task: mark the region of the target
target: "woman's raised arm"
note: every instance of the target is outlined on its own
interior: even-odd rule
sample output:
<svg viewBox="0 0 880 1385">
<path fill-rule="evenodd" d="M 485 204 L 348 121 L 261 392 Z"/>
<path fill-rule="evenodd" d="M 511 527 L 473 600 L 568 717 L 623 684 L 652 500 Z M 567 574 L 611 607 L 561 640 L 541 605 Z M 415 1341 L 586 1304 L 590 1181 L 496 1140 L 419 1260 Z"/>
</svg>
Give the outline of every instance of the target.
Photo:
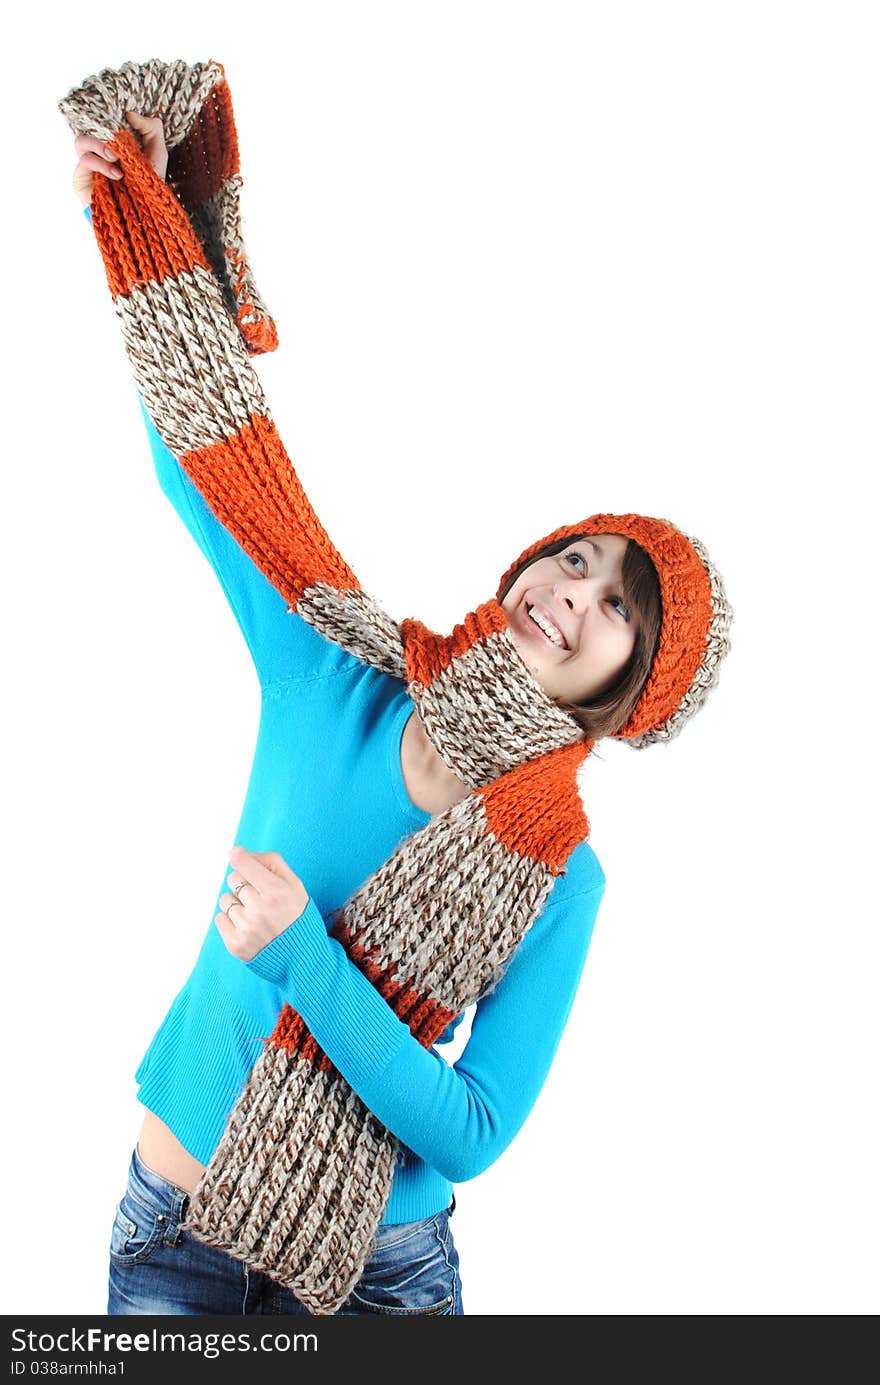
<svg viewBox="0 0 880 1385">
<path fill-rule="evenodd" d="M 164 443 L 145 405 L 141 393 L 137 394 L 160 487 L 215 572 L 249 649 L 261 684 L 310 675 L 319 668 L 326 670 L 330 649 L 339 660 L 351 658 L 337 647 L 329 645 L 306 621 L 288 607 L 288 603 L 213 512 L 185 470 Z M 92 224 L 91 201 L 96 177 L 118 181 L 121 175 L 115 153 L 93 135 L 78 135 L 73 143 L 79 158 L 73 174 L 73 190 L 84 208 L 86 219 Z M 129 112 L 128 121 L 138 133 L 152 168 L 164 180 L 168 158 L 161 121 Z"/>
</svg>

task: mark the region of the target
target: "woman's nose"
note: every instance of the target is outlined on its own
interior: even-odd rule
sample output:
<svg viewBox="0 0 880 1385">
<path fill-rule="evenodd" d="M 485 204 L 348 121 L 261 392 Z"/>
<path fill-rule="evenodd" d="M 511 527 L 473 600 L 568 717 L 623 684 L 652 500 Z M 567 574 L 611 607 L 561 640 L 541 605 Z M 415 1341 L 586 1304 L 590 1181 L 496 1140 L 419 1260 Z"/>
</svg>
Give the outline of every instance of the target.
<svg viewBox="0 0 880 1385">
<path fill-rule="evenodd" d="M 570 610 L 575 609 L 575 602 L 571 593 L 568 589 L 568 584 L 557 582 L 553 584 L 552 591 L 555 598 L 564 601 Z"/>
</svg>

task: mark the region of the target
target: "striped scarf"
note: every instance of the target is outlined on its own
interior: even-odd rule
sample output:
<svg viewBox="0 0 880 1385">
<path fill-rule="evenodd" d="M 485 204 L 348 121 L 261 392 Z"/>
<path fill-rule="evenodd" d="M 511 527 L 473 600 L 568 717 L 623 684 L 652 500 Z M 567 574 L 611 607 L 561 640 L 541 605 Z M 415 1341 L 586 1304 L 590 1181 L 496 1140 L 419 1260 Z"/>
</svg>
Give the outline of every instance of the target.
<svg viewBox="0 0 880 1385">
<path fill-rule="evenodd" d="M 276 430 L 250 357 L 276 348 L 277 331 L 256 288 L 241 240 L 238 149 L 230 95 L 222 64 L 150 61 L 90 76 L 58 105 L 73 130 L 112 144 L 123 178 L 95 178 L 91 219 L 138 388 L 158 431 L 216 515 L 295 612 L 327 638 L 376 668 L 404 681 L 429 740 L 472 792 L 408 837 L 345 904 L 331 932 L 421 1044 L 430 1047 L 451 1021 L 496 984 L 576 848 L 589 834 L 576 773 L 594 745 L 576 720 L 548 697 L 519 654 L 498 599 L 483 601 L 444 637 L 412 618 L 397 623 L 365 592 L 317 519 Z M 396 1138 L 370 1112 L 315 1042 L 301 1016 L 286 1003 L 229 1117 L 218 1146 L 190 1199 L 185 1225 L 196 1237 L 282 1282 L 313 1314 L 335 1314 L 362 1273 L 389 1195 L 398 1149 Z M 648 551 L 659 576 L 664 619 L 652 670 L 634 712 L 618 734 L 634 746 L 670 739 L 702 703 L 727 649 L 731 614 L 721 582 L 702 545 L 666 521 L 635 515 L 596 515 L 534 544 L 517 563 L 551 540 L 605 532 L 633 538 Z M 125 119 L 126 109 L 161 117 L 170 160 L 166 182 L 157 177 Z"/>
</svg>

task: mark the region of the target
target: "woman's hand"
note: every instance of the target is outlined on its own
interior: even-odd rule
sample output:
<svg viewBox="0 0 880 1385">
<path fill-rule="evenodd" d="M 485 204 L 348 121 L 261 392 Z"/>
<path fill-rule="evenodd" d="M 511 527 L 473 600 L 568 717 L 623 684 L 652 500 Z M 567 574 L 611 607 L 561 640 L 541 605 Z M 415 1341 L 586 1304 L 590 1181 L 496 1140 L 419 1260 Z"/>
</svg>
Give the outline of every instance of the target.
<svg viewBox="0 0 880 1385">
<path fill-rule="evenodd" d="M 227 879 L 233 893 L 222 893 L 219 902 L 222 911 L 214 919 L 228 950 L 241 961 L 248 962 L 303 913 L 309 897 L 304 885 L 277 852 L 251 853 L 239 846 L 231 848 L 229 859 L 234 868 Z"/>
<path fill-rule="evenodd" d="M 80 157 L 73 174 L 73 188 L 83 207 L 90 205 L 95 172 L 115 180 L 122 177 L 117 157 L 109 146 L 95 137 L 82 134 L 75 137 L 74 148 Z M 139 136 L 145 154 L 152 167 L 163 181 L 167 174 L 168 156 L 161 119 L 157 117 L 145 117 L 127 110 L 126 117 L 133 132 Z"/>
</svg>

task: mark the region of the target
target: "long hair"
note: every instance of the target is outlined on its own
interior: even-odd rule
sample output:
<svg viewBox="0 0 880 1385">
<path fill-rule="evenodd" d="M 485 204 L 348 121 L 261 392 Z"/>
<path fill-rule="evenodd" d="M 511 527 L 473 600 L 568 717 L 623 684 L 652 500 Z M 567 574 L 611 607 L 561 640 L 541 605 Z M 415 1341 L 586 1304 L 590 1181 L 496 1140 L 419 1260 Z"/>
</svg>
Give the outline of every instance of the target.
<svg viewBox="0 0 880 1385">
<path fill-rule="evenodd" d="M 653 564 L 645 550 L 633 539 L 628 539 L 622 566 L 622 580 L 625 604 L 640 615 L 634 648 L 625 666 L 605 690 L 582 703 L 574 704 L 558 699 L 558 704 L 575 718 L 589 736 L 596 740 L 613 734 L 625 725 L 638 701 L 652 668 L 659 642 L 662 619 L 662 600 L 659 580 Z M 585 536 L 570 536 L 540 548 L 510 573 L 499 593 L 498 599 L 501 603 L 521 573 L 539 559 L 557 554 Z"/>
</svg>

